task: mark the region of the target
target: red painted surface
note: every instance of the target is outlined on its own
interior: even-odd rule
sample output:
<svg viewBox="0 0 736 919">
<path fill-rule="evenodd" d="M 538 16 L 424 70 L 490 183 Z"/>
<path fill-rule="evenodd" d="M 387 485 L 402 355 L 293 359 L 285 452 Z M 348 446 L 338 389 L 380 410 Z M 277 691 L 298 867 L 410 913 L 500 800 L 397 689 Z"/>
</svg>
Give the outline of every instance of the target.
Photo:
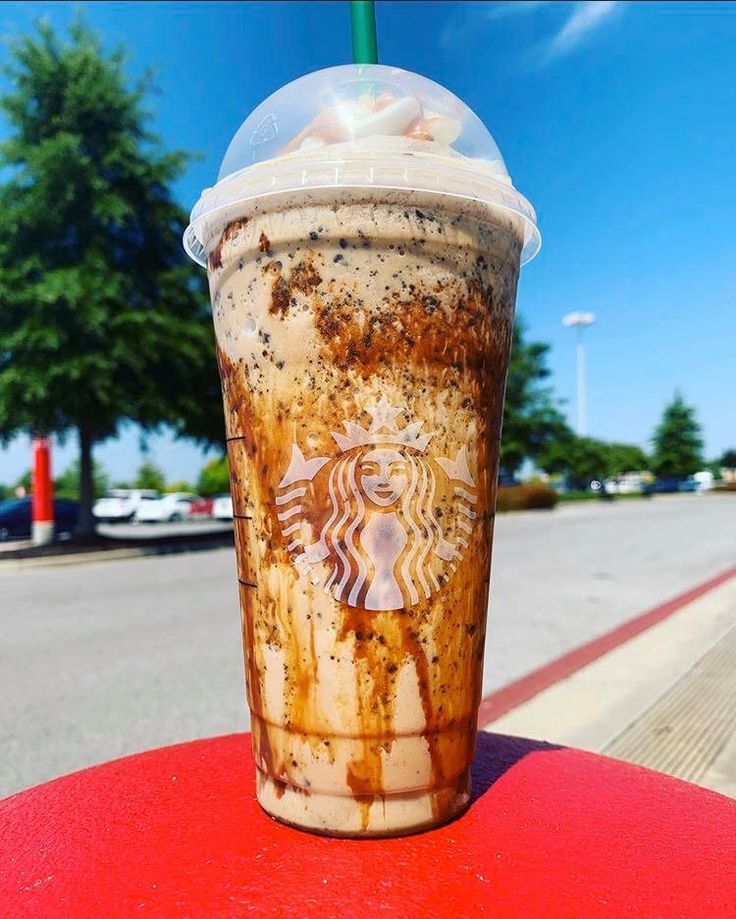
<svg viewBox="0 0 736 919">
<path fill-rule="evenodd" d="M 53 509 L 53 488 L 51 475 L 50 448 L 48 440 L 44 438 L 35 438 L 32 443 L 33 463 L 32 488 L 32 521 L 37 522 L 53 522 L 54 518 Z"/>
<path fill-rule="evenodd" d="M 3 915 L 41 919 L 135 916 L 178 917 L 361 917 L 383 915 L 406 917 L 567 917 L 733 919 L 736 910 L 736 802 L 679 781 L 587 753 L 499 735 L 481 734 L 474 770 L 475 800 L 465 816 L 443 828 L 400 840 L 354 841 L 316 837 L 278 824 L 262 813 L 254 798 L 254 771 L 248 735 L 234 735 L 152 751 L 64 777 L 0 802 L 0 900 Z"/>
<path fill-rule="evenodd" d="M 736 565 L 718 575 L 675 597 L 627 621 L 610 631 L 580 646 L 485 697 L 481 702 L 478 715 L 478 726 L 484 727 L 556 683 L 561 681 L 652 626 L 665 619 L 708 592 L 736 575 Z"/>
</svg>

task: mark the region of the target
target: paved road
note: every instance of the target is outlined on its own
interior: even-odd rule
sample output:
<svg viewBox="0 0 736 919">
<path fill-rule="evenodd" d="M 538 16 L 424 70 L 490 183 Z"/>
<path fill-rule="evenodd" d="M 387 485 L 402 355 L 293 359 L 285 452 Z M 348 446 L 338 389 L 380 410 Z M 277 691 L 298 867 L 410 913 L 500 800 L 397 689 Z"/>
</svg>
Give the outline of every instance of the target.
<svg viewBox="0 0 736 919">
<path fill-rule="evenodd" d="M 224 549 L 183 555 L 135 559 L 13 572 L 0 570 L 0 741 L 0 796 L 77 768 L 148 747 L 244 728 L 246 724 L 233 552 Z M 490 639 L 486 665 L 486 690 L 499 686 L 649 607 L 731 566 L 736 560 L 736 497 L 687 495 L 641 501 L 566 506 L 554 511 L 503 516 L 498 519 L 493 572 Z"/>
</svg>

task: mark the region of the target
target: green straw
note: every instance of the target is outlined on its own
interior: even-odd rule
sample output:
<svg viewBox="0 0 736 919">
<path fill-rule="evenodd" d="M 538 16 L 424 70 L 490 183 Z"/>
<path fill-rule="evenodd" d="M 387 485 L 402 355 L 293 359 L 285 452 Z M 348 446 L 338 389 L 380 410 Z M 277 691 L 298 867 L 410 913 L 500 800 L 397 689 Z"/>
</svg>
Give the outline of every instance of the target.
<svg viewBox="0 0 736 919">
<path fill-rule="evenodd" d="M 355 64 L 374 64 L 378 63 L 374 3 L 370 0 L 350 0 L 353 58 Z"/>
</svg>

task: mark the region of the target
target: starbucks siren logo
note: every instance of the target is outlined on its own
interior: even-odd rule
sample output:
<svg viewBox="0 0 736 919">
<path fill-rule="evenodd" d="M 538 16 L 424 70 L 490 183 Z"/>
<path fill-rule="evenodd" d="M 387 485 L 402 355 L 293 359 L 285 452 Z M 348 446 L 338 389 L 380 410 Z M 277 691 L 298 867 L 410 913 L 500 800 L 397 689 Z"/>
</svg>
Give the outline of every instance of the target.
<svg viewBox="0 0 736 919">
<path fill-rule="evenodd" d="M 476 486 L 469 469 L 466 446 L 461 448 L 454 459 L 425 455 L 434 433 L 420 434 L 424 422 L 416 421 L 399 430 L 396 419 L 402 410 L 391 406 L 383 396 L 378 404 L 365 409 L 373 417 L 369 428 L 344 420 L 345 433 L 331 433 L 341 451 L 338 456 L 307 459 L 297 445 L 293 444 L 290 464 L 279 485 L 276 499 L 278 520 L 297 569 L 338 600 L 368 610 L 391 610 L 407 607 L 429 598 L 455 571 L 465 549 L 476 518 Z M 439 474 L 453 483 L 458 535 L 453 542 L 447 540 L 434 510 Z M 304 507 L 310 482 L 325 499 L 312 508 Z M 305 528 L 313 538 L 319 533 L 317 541 L 306 544 L 303 537 Z M 321 490 L 315 487 L 320 478 L 323 482 Z"/>
</svg>

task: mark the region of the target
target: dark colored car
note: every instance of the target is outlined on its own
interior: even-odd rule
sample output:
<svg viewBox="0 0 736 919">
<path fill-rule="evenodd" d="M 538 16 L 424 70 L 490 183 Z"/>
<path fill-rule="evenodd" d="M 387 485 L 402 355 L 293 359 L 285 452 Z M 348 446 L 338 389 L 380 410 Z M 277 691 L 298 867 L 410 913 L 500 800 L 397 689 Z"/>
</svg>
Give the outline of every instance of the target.
<svg viewBox="0 0 736 919">
<path fill-rule="evenodd" d="M 0 541 L 11 539 L 23 539 L 30 538 L 32 529 L 32 497 L 6 499 L 0 502 Z M 79 512 L 79 505 L 76 501 L 65 499 L 55 499 L 54 504 L 55 528 L 56 536 L 73 533 L 77 525 Z"/>
<path fill-rule="evenodd" d="M 655 493 L 677 493 L 680 489 L 681 480 L 674 477 L 660 477 L 654 482 L 653 489 Z"/>
</svg>

